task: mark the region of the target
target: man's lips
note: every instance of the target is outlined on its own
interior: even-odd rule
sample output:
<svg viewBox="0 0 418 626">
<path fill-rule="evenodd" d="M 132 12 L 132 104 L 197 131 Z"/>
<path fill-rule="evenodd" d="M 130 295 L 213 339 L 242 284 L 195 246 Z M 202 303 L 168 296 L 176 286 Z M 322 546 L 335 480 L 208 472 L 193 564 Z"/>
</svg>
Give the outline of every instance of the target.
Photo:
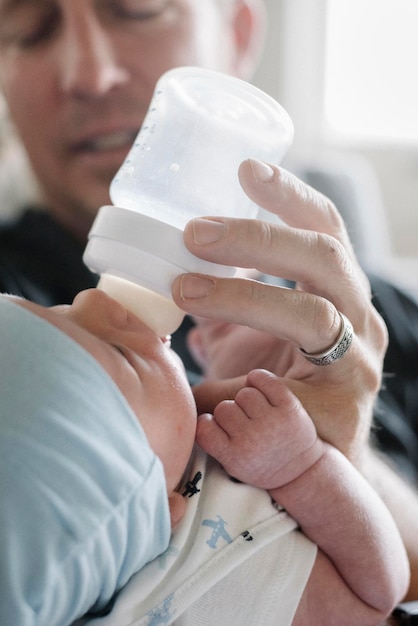
<svg viewBox="0 0 418 626">
<path fill-rule="evenodd" d="M 121 149 L 126 150 L 131 147 L 138 133 L 138 129 L 133 129 L 102 133 L 98 133 L 85 138 L 72 144 L 71 149 L 73 152 L 84 153 L 93 153 L 97 154 L 110 152 Z"/>
</svg>

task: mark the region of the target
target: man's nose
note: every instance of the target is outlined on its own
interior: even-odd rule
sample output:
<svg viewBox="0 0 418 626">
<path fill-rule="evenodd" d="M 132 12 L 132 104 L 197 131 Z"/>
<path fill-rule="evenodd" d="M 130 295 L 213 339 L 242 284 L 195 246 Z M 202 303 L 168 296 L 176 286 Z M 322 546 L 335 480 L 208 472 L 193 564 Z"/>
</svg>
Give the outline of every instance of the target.
<svg viewBox="0 0 418 626">
<path fill-rule="evenodd" d="M 116 87 L 125 83 L 129 78 L 129 71 L 118 62 L 117 51 L 111 34 L 100 22 L 94 14 L 83 15 L 79 17 L 71 16 L 64 24 L 60 54 L 60 73 L 61 89 L 66 93 L 78 98 L 88 98 L 101 97 Z"/>
</svg>

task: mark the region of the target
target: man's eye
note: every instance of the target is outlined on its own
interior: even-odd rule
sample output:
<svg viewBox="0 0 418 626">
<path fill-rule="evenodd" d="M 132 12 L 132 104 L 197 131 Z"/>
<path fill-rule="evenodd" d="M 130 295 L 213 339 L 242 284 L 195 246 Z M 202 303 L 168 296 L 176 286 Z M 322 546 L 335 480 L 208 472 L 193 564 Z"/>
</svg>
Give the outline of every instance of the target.
<svg viewBox="0 0 418 626">
<path fill-rule="evenodd" d="M 113 3 L 115 11 L 121 16 L 134 19 L 151 19 L 159 16 L 168 5 L 168 0 L 115 0 Z"/>
<path fill-rule="evenodd" d="M 54 25 L 51 20 L 44 23 L 39 27 L 30 33 L 26 35 L 21 38 L 21 45 L 26 48 L 33 47 L 41 43 L 50 39 L 54 31 Z"/>
<path fill-rule="evenodd" d="M 56 29 L 57 17 L 54 13 L 42 14 L 39 18 L 34 18 L 20 23 L 19 18 L 7 29 L 3 33 L 0 26 L 0 40 L 5 44 L 11 44 L 23 49 L 28 49 L 36 46 L 50 39 Z"/>
</svg>

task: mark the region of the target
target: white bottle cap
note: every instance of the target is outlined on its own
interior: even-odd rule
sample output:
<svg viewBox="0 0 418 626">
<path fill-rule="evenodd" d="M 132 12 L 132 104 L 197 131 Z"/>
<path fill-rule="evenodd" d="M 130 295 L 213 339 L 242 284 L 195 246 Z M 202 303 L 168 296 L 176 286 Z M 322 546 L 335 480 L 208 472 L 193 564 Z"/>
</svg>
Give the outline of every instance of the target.
<svg viewBox="0 0 418 626">
<path fill-rule="evenodd" d="M 175 304 L 171 297 L 171 286 L 175 278 L 183 273 L 196 272 L 217 276 L 230 277 L 236 273 L 236 268 L 212 263 L 198 258 L 191 254 L 184 245 L 182 230 L 153 218 L 122 208 L 109 205 L 100 209 L 88 237 L 88 242 L 83 257 L 85 264 L 93 271 L 101 275 L 99 287 L 124 305 L 157 332 L 161 336 L 175 331 L 180 324 L 185 314 Z"/>
</svg>

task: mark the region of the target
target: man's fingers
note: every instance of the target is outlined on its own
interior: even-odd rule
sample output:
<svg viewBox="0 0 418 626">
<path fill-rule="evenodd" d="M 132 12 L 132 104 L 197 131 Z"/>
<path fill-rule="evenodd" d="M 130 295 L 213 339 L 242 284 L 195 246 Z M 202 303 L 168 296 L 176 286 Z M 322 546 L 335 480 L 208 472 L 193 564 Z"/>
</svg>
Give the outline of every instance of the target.
<svg viewBox="0 0 418 626">
<path fill-rule="evenodd" d="M 257 174 L 257 161 L 250 159 L 241 164 L 239 170 L 239 177 L 241 185 L 248 196 L 261 207 L 279 216 L 285 223 L 294 228 L 303 229 L 325 233 L 338 239 L 352 251 L 342 218 L 331 201 L 325 196 L 302 181 L 286 170 L 274 165 L 270 166 L 274 174 L 270 181 L 261 180 Z"/>
<path fill-rule="evenodd" d="M 292 228 L 256 220 L 248 220 L 221 218 L 206 218 L 194 220 L 186 226 L 184 234 L 186 245 L 193 254 L 215 263 L 255 269 L 261 273 L 286 279 L 297 283 L 300 290 L 330 300 L 339 309 L 351 319 L 354 314 L 362 318 L 365 307 L 369 305 L 371 296 L 369 283 L 357 264 L 351 258 L 345 246 L 337 239 L 327 234 Z M 200 243 L 204 238 L 200 231 L 211 230 L 213 224 L 222 224 L 224 232 L 220 239 L 206 243 Z M 213 281 L 207 280 L 206 284 L 199 284 L 194 279 L 195 295 L 202 296 L 210 295 L 214 287 Z M 190 289 L 183 289 L 182 296 L 189 297 Z M 192 278 L 187 286 L 193 285 Z"/>
<path fill-rule="evenodd" d="M 236 394 L 245 384 L 246 376 L 241 376 L 233 379 L 214 381 L 209 381 L 203 382 L 193 387 L 193 392 L 199 414 L 208 413 L 212 413 L 220 402 L 224 400 L 233 400 Z"/>
<path fill-rule="evenodd" d="M 223 321 L 250 327 L 291 342 L 309 353 L 319 352 L 332 345 L 340 332 L 341 320 L 335 307 L 331 302 L 321 297 L 295 290 L 281 288 L 246 279 L 221 279 L 198 275 L 183 275 L 173 282 L 173 297 L 178 305 L 192 315 L 201 316 L 212 319 L 219 319 L 221 313 Z M 200 283 L 210 283 L 206 296 L 200 287 Z"/>
</svg>

